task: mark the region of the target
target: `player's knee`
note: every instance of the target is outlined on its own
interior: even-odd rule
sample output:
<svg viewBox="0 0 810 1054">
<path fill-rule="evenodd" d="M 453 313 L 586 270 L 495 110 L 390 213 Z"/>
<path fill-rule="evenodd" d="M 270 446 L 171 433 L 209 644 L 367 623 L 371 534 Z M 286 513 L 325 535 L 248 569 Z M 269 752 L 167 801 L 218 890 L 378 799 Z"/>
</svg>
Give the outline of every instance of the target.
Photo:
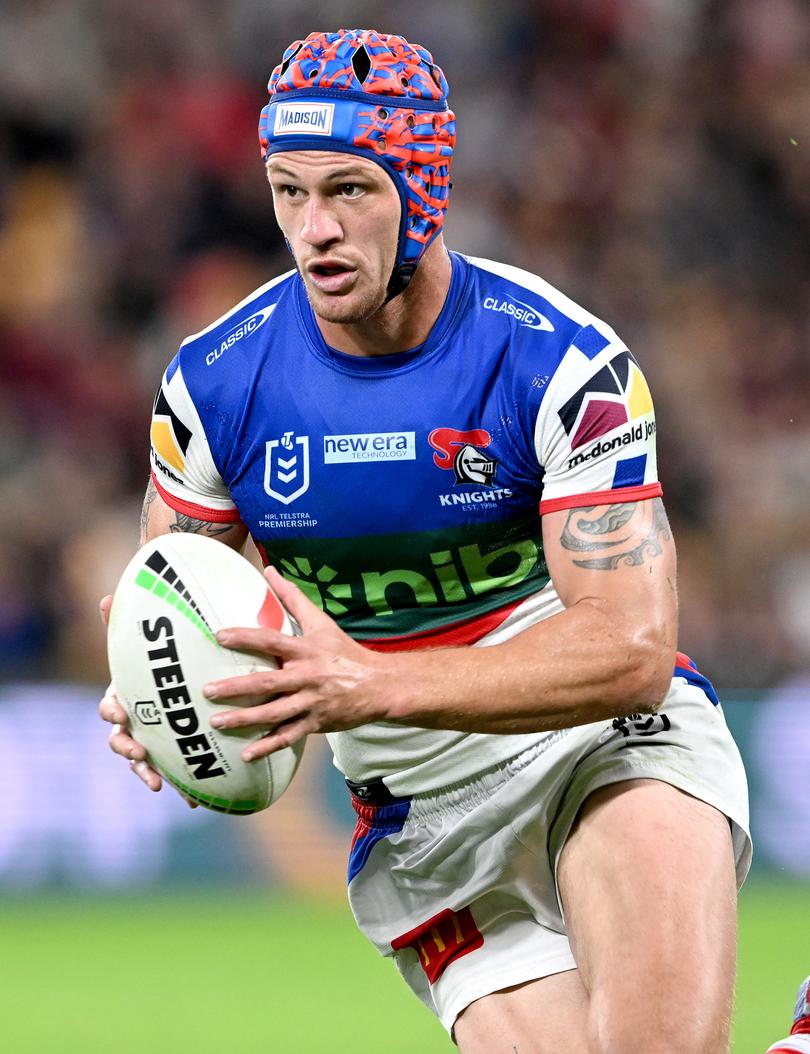
<svg viewBox="0 0 810 1054">
<path fill-rule="evenodd" d="M 644 992 L 627 993 L 625 1006 L 612 1011 L 593 1008 L 591 1014 L 591 1034 L 590 1049 L 593 1054 L 728 1054 L 728 1030 L 724 1023 L 714 1021 L 708 1022 L 696 1008 L 694 1013 L 672 1013 L 667 1017 L 657 1009 L 652 1012 L 646 1012 Z"/>
</svg>

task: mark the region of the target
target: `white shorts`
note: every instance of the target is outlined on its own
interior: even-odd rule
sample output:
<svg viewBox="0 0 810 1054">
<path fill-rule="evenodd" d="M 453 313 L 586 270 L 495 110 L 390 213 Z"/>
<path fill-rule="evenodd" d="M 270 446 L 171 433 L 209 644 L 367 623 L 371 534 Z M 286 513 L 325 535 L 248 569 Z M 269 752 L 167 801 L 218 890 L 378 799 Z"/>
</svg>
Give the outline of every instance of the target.
<svg viewBox="0 0 810 1054">
<path fill-rule="evenodd" d="M 721 712 L 700 689 L 676 677 L 660 713 L 597 723 L 555 733 L 509 760 L 466 781 L 410 798 L 393 798 L 380 788 L 377 804 L 353 798 L 358 817 L 349 866 L 349 899 L 358 925 L 383 955 L 392 956 L 410 987 L 451 1033 L 456 1018 L 467 1005 L 491 992 L 577 967 L 567 937 L 556 885 L 556 868 L 563 846 L 584 800 L 597 788 L 628 779 L 653 778 L 670 784 L 722 811 L 731 821 L 738 884 L 742 884 L 750 865 L 752 849 L 748 826 L 747 783 L 741 759 Z"/>
</svg>

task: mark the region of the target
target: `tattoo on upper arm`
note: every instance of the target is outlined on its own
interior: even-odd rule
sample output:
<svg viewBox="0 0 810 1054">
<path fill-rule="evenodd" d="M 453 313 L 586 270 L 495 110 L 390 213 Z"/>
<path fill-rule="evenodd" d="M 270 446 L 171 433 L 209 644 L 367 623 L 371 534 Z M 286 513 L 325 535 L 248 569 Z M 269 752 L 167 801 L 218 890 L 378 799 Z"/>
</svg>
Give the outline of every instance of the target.
<svg viewBox="0 0 810 1054">
<path fill-rule="evenodd" d="M 570 509 L 560 540 L 563 548 L 573 553 L 591 554 L 584 558 L 572 560 L 576 566 L 591 569 L 612 570 L 622 566 L 639 566 L 663 553 L 663 543 L 672 537 L 662 500 L 657 498 L 649 501 Z"/>
<path fill-rule="evenodd" d="M 234 527 L 233 523 L 220 524 L 199 520 L 180 513 L 176 513 L 176 522 L 169 527 L 170 533 L 187 533 L 204 534 L 212 538 L 226 533 Z"/>
<path fill-rule="evenodd" d="M 226 533 L 234 527 L 233 523 L 220 524 L 196 519 L 187 515 L 175 512 L 175 523 L 169 525 L 169 532 L 174 533 L 189 533 L 202 534 L 212 537 L 217 537 Z M 150 507 L 159 495 L 153 480 L 150 478 L 145 495 L 140 520 L 141 544 L 145 543 L 148 537 Z"/>
<path fill-rule="evenodd" d="M 153 480 L 150 476 L 145 494 L 140 519 L 140 540 L 142 545 L 146 542 L 148 535 L 149 513 L 150 507 L 155 500 L 158 493 Z"/>
</svg>

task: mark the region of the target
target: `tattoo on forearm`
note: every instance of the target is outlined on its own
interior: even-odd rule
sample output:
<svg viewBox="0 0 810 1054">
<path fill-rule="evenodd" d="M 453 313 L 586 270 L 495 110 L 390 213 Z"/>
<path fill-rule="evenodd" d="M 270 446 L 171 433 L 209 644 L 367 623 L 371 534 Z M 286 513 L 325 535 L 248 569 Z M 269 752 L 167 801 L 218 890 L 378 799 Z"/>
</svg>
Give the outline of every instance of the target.
<svg viewBox="0 0 810 1054">
<path fill-rule="evenodd" d="M 204 534 L 210 537 L 216 537 L 226 533 L 232 528 L 234 524 L 220 524 L 198 520 L 183 514 L 176 513 L 176 523 L 169 526 L 170 533 L 187 533 Z"/>
<path fill-rule="evenodd" d="M 150 477 L 145 494 L 140 519 L 140 539 L 142 546 L 146 541 L 148 536 L 149 514 L 150 507 L 157 496 L 157 490 L 153 481 Z"/>
<path fill-rule="evenodd" d="M 586 558 L 572 560 L 577 566 L 590 569 L 613 570 L 620 566 L 639 566 L 663 553 L 663 543 L 671 538 L 671 532 L 661 498 L 650 501 L 571 509 L 560 537 L 563 548 L 573 553 L 592 554 Z"/>
</svg>

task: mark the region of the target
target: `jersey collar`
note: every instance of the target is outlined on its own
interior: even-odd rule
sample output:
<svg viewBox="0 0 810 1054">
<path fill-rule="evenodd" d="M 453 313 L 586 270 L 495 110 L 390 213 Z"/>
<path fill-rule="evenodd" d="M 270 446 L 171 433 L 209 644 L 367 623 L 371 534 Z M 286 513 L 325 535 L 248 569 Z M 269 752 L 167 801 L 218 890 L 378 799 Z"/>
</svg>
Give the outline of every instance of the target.
<svg viewBox="0 0 810 1054">
<path fill-rule="evenodd" d="M 448 334 L 454 329 L 469 287 L 471 268 L 468 262 L 458 253 L 450 252 L 452 272 L 448 293 L 441 311 L 426 341 L 418 347 L 389 355 L 374 357 L 364 357 L 347 354 L 330 347 L 324 340 L 307 297 L 303 281 L 298 274 L 295 280 L 295 299 L 300 322 L 310 350 L 324 363 L 337 371 L 362 376 L 386 376 L 417 368 L 446 347 Z"/>
</svg>

